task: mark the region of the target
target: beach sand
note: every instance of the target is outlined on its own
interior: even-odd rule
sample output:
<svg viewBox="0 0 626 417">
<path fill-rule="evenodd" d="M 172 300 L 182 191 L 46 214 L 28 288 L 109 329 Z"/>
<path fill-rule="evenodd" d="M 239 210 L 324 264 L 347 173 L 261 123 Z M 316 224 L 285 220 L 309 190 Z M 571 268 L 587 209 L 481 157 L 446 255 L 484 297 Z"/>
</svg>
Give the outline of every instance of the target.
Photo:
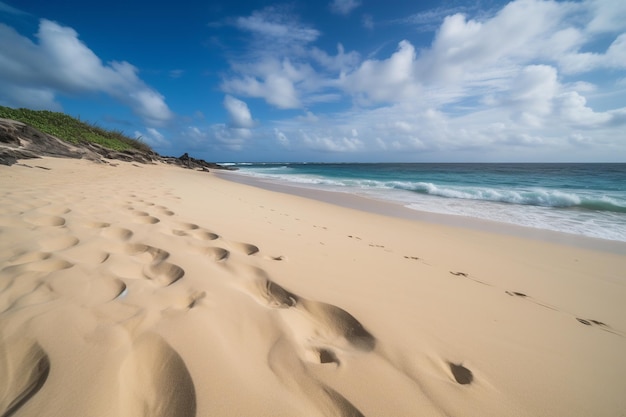
<svg viewBox="0 0 626 417">
<path fill-rule="evenodd" d="M 0 416 L 9 416 L 512 416 L 626 416 L 626 253 L 597 248 L 568 245 L 507 234 L 381 215 L 228 181 L 216 175 L 161 165 L 99 164 L 82 160 L 43 158 L 0 169 Z"/>
</svg>

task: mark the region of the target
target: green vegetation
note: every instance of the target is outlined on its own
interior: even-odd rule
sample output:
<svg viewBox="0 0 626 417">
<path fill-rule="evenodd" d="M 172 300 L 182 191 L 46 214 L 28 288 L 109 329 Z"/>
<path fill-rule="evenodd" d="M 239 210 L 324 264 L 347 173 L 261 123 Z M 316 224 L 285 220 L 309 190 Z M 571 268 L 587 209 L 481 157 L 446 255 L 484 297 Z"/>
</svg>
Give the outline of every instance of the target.
<svg viewBox="0 0 626 417">
<path fill-rule="evenodd" d="M 123 134 L 123 131 L 104 129 L 96 125 L 84 122 L 63 113 L 47 111 L 38 111 L 22 108 L 16 109 L 0 106 L 0 118 L 13 119 L 29 125 L 43 132 L 57 137 L 65 141 L 75 144 L 86 142 L 91 142 L 113 150 L 121 151 L 123 150 L 134 149 L 151 152 L 152 150 L 147 144 L 140 140 L 131 138 Z"/>
</svg>

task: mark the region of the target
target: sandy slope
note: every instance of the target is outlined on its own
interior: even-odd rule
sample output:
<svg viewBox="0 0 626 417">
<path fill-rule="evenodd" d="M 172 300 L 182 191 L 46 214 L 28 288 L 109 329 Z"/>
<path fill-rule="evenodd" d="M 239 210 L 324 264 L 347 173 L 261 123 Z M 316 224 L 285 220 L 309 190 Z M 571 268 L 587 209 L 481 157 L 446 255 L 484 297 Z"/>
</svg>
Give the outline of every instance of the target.
<svg viewBox="0 0 626 417">
<path fill-rule="evenodd" d="M 626 256 L 456 228 L 385 217 L 225 181 L 209 174 L 162 166 L 141 166 L 123 162 L 115 167 L 74 160 L 44 159 L 27 162 L 28 166 L 0 167 L 0 416 L 575 416 L 619 416 L 626 411 L 623 376 L 626 372 Z"/>
</svg>

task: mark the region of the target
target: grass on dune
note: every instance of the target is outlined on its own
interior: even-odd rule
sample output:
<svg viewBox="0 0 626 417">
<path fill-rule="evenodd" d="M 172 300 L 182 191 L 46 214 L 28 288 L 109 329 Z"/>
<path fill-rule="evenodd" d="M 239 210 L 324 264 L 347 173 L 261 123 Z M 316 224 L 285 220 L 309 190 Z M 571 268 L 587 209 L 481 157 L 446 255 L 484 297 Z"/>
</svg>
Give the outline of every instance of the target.
<svg viewBox="0 0 626 417">
<path fill-rule="evenodd" d="M 105 129 L 93 124 L 84 122 L 78 119 L 62 113 L 43 110 L 38 111 L 22 108 L 16 109 L 0 106 L 0 118 L 13 119 L 32 126 L 37 129 L 43 132 L 57 137 L 70 143 L 77 144 L 85 142 L 91 142 L 113 150 L 120 151 L 134 149 L 148 152 L 152 152 L 150 146 L 138 139 L 134 139 L 125 135 L 122 131 Z"/>
</svg>

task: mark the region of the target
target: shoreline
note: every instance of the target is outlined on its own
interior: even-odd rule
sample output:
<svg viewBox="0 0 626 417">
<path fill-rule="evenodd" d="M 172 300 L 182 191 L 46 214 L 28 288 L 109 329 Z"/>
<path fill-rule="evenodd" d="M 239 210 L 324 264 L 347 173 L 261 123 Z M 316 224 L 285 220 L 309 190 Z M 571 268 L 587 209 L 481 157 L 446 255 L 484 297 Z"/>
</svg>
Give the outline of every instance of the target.
<svg viewBox="0 0 626 417">
<path fill-rule="evenodd" d="M 429 212 L 408 208 L 399 203 L 387 201 L 345 192 L 323 190 L 275 180 L 258 178 L 233 171 L 211 172 L 219 178 L 272 191 L 294 195 L 328 203 L 343 207 L 359 210 L 391 217 L 481 231 L 570 246 L 619 254 L 626 254 L 626 242 L 591 237 L 575 234 L 523 226 L 471 217 Z"/>
</svg>

